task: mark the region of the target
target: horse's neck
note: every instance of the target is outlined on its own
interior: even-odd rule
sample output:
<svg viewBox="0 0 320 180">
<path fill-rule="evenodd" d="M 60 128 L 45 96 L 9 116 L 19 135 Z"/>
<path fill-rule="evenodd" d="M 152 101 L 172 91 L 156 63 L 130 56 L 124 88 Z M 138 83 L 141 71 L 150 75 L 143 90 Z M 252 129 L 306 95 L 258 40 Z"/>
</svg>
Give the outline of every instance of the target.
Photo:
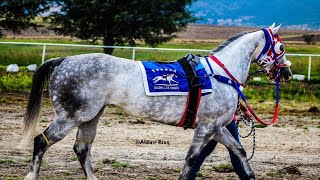
<svg viewBox="0 0 320 180">
<path fill-rule="evenodd" d="M 227 46 L 218 52 L 214 54 L 226 67 L 237 80 L 241 83 L 245 83 L 246 79 L 247 79 L 253 55 L 258 45 L 263 39 L 263 33 L 259 31 L 251 33 L 249 33 L 244 35 Z M 222 72 L 220 67 L 220 73 L 221 71 L 224 75 L 225 73 L 226 72 Z"/>
</svg>

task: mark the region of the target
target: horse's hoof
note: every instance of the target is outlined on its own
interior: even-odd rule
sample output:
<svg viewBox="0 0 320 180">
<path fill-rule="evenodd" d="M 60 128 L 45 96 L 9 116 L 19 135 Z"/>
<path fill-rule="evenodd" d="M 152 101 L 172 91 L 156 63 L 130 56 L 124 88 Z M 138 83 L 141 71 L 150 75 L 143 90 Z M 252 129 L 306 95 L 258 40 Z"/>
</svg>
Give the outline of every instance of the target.
<svg viewBox="0 0 320 180">
<path fill-rule="evenodd" d="M 255 175 L 252 171 L 252 173 L 249 173 L 246 179 L 251 180 L 255 180 Z"/>
<path fill-rule="evenodd" d="M 29 172 L 28 175 L 23 179 L 26 180 L 36 180 L 37 179 L 34 175 L 33 173 Z"/>
<path fill-rule="evenodd" d="M 99 180 L 95 177 L 90 177 L 92 178 L 87 178 L 87 180 Z"/>
</svg>

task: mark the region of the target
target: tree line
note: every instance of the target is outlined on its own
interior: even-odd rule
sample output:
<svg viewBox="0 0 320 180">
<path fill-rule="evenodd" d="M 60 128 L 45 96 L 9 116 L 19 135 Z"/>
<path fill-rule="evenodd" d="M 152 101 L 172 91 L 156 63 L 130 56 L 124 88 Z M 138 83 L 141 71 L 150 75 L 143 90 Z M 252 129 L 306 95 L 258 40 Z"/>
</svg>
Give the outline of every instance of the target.
<svg viewBox="0 0 320 180">
<path fill-rule="evenodd" d="M 191 4 L 193 0 L 97 0 L 88 0 L 86 1 L 80 0 L 3 0 L 0 3 L 0 38 L 3 34 L 4 30 L 18 33 L 31 27 L 36 29 L 40 25 L 33 21 L 37 16 L 42 16 L 44 21 L 50 24 L 47 28 L 53 30 L 56 34 L 76 37 L 80 39 L 91 41 L 93 43 L 101 40 L 103 44 L 111 46 L 128 44 L 134 47 L 138 41 L 142 41 L 153 47 L 164 42 L 168 41 L 173 38 L 175 33 L 179 32 L 185 29 L 188 23 L 195 22 L 196 18 L 192 14 L 186 7 Z M 112 54 L 113 49 L 105 48 L 104 52 L 108 54 Z"/>
</svg>

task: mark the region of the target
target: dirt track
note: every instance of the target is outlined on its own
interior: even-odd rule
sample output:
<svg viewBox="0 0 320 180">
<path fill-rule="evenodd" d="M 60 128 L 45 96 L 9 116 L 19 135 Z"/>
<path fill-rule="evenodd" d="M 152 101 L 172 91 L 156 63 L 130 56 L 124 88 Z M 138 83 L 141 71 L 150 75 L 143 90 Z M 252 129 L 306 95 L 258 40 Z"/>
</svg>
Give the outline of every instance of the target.
<svg viewBox="0 0 320 180">
<path fill-rule="evenodd" d="M 122 111 L 113 107 L 107 107 L 100 121 L 96 140 L 93 145 L 92 155 L 97 177 L 103 179 L 177 179 L 180 170 L 183 165 L 185 156 L 192 137 L 193 131 L 146 121 L 129 116 Z M 257 146 L 254 157 L 250 163 L 258 179 L 320 179 L 320 112 L 314 113 L 306 112 L 311 105 L 306 103 L 305 104 L 283 103 L 281 107 L 280 118 L 275 126 L 263 128 L 257 128 L 256 132 Z M 17 148 L 21 135 L 23 116 L 25 110 L 27 95 L 22 93 L 16 93 L 0 92 L 0 179 L 21 179 L 27 174 L 32 153 L 32 147 L 22 150 Z M 75 138 L 76 129 L 64 139 L 49 149 L 45 156 L 40 175 L 40 179 L 85 179 L 79 163 L 72 149 Z M 223 146 L 218 145 L 215 151 L 207 160 L 201 171 L 201 177 L 197 179 L 236 179 L 235 173 L 216 172 L 212 170 L 213 166 L 230 163 L 227 151 Z M 37 133 L 41 132 L 50 124 L 53 114 L 50 104 L 46 98 L 40 117 Z M 271 115 L 271 110 L 265 108 L 270 106 L 273 102 L 263 102 L 252 106 L 258 107 L 257 111 L 263 118 L 265 114 Z M 248 155 L 251 155 L 251 138 L 241 140 L 247 151 Z M 157 141 L 155 144 L 136 144 L 141 140 Z M 245 133 L 246 129 L 242 127 L 241 132 Z"/>
</svg>

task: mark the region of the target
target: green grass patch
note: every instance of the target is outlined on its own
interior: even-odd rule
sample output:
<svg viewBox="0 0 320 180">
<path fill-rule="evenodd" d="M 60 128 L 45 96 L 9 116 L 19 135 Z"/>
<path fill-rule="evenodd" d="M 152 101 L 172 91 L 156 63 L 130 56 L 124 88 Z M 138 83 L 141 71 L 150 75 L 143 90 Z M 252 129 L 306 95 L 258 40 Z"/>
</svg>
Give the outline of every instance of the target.
<svg viewBox="0 0 320 180">
<path fill-rule="evenodd" d="M 261 124 L 255 124 L 254 127 L 257 128 L 266 128 L 268 126 Z"/>
<path fill-rule="evenodd" d="M 298 44 L 285 44 L 285 47 L 286 53 L 297 54 L 320 54 L 320 46 L 318 45 L 314 45 Z"/>
<path fill-rule="evenodd" d="M 286 167 L 285 167 L 281 169 L 276 170 L 272 170 L 267 173 L 267 176 L 275 178 L 283 178 L 287 175 L 292 175 L 297 176 L 301 175 L 301 173 L 298 167 L 297 167 L 293 165 L 290 166 Z"/>
<path fill-rule="evenodd" d="M 70 157 L 70 160 L 73 161 L 78 161 L 78 157 L 74 155 Z"/>
<path fill-rule="evenodd" d="M 32 72 L 28 72 L 26 68 L 24 67 L 19 67 L 20 71 L 17 73 L 7 73 L 6 71 L 6 67 L 2 66 L 0 66 L 0 90 L 12 90 L 29 91 L 31 87 L 33 73 Z"/>
<path fill-rule="evenodd" d="M 286 175 L 281 172 L 276 170 L 272 170 L 266 174 L 268 176 L 274 178 L 282 178 Z"/>
<path fill-rule="evenodd" d="M 119 161 L 114 160 L 111 162 L 111 166 L 115 168 L 127 168 L 131 166 L 127 163 L 117 162 Z"/>
<path fill-rule="evenodd" d="M 10 164 L 15 163 L 15 161 L 7 159 L 0 159 L 0 164 Z"/>
<path fill-rule="evenodd" d="M 318 83 L 313 83 L 297 81 L 290 81 L 292 82 L 281 83 L 280 86 L 280 101 L 285 100 L 293 100 L 301 102 L 315 102 L 320 103 L 320 99 L 317 97 L 320 97 L 320 84 Z M 275 100 L 276 96 L 275 91 L 275 84 L 272 84 L 268 82 L 263 82 L 263 81 L 258 83 L 256 82 L 249 81 L 248 85 L 247 86 L 243 91 L 247 99 L 252 100 L 260 101 L 271 100 Z"/>
<path fill-rule="evenodd" d="M 26 163 L 31 163 L 32 161 L 32 157 L 27 157 L 27 158 L 22 161 Z"/>
<path fill-rule="evenodd" d="M 233 172 L 234 170 L 232 164 L 228 163 L 229 164 L 222 164 L 215 166 L 212 167 L 212 170 L 216 172 Z"/>
<path fill-rule="evenodd" d="M 196 177 L 204 177 L 203 173 L 200 171 L 201 172 L 197 172 Z"/>
<path fill-rule="evenodd" d="M 125 168 L 132 167 L 128 164 L 130 163 L 123 163 L 116 160 L 112 160 L 106 159 L 103 161 L 103 164 L 109 164 L 114 168 Z"/>
<path fill-rule="evenodd" d="M 6 175 L 5 178 L 5 180 L 20 180 L 23 178 L 17 175 Z"/>
</svg>

